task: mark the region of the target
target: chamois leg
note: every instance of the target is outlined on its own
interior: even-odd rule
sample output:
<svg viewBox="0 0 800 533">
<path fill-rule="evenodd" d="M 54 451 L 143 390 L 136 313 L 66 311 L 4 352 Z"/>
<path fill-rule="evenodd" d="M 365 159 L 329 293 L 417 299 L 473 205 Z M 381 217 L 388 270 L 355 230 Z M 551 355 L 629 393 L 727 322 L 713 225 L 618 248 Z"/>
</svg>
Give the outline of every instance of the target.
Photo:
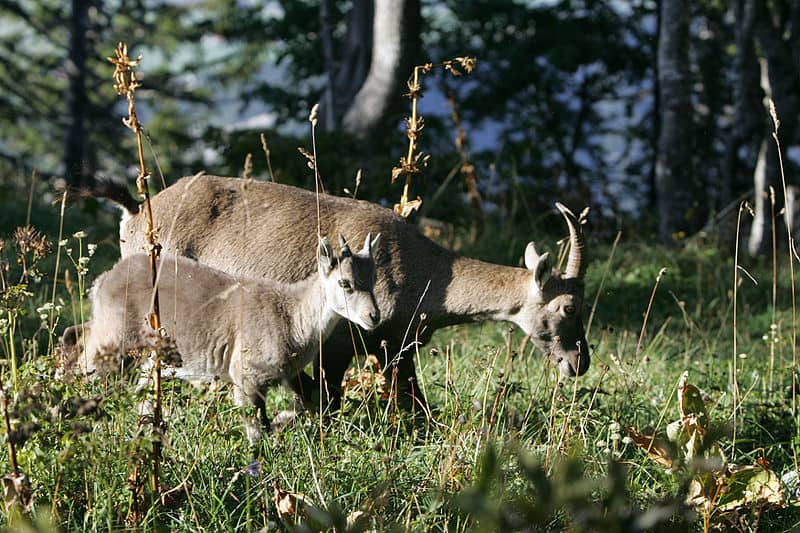
<svg viewBox="0 0 800 533">
<path fill-rule="evenodd" d="M 318 391 L 318 386 L 316 381 L 312 378 L 303 370 L 299 370 L 291 379 L 286 380 L 286 383 L 291 390 L 299 397 L 304 405 L 308 406 L 314 402 L 314 396 Z"/>
<path fill-rule="evenodd" d="M 270 430 L 270 421 L 267 415 L 266 411 L 264 391 L 252 386 L 248 386 L 246 382 L 241 384 L 234 384 L 233 391 L 233 398 L 234 404 L 241 408 L 251 405 L 255 405 L 257 412 L 257 417 L 250 417 L 244 416 L 244 422 L 247 439 L 251 444 L 255 444 L 261 439 L 262 433 L 262 429 L 268 433 Z M 266 390 L 266 386 L 262 389 Z"/>
</svg>

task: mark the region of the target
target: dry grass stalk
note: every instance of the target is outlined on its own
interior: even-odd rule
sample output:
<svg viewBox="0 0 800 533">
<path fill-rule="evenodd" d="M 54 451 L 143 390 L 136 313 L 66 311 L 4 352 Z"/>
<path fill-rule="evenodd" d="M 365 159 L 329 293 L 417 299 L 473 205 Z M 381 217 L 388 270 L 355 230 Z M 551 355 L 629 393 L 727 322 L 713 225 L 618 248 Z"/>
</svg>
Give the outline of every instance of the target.
<svg viewBox="0 0 800 533">
<path fill-rule="evenodd" d="M 270 152 L 264 133 L 260 133 L 260 138 L 262 147 L 262 151 L 264 152 L 266 160 L 271 181 L 275 182 L 275 179 L 271 165 Z"/>
<path fill-rule="evenodd" d="M 247 179 L 252 179 L 253 167 L 253 160 L 252 153 L 248 152 L 245 158 L 242 174 L 242 178 Z"/>
<path fill-rule="evenodd" d="M 637 344 L 635 355 L 636 355 L 637 359 L 641 352 L 646 329 L 647 322 L 653 305 L 656 292 L 662 278 L 667 273 L 667 269 L 665 267 L 660 269 L 655 281 L 645 313 L 642 326 Z M 645 357 L 642 362 L 648 362 L 648 357 Z"/>
<path fill-rule="evenodd" d="M 789 216 L 784 216 L 787 234 L 789 266 L 791 287 L 792 328 L 792 412 L 795 419 L 797 418 L 797 373 L 798 369 L 797 350 L 797 328 L 796 295 L 796 281 L 794 264 L 795 254 L 794 243 Z M 785 202 L 788 197 L 786 180 L 780 144 L 778 134 L 780 123 L 774 102 L 770 96 L 768 100 L 769 113 L 773 123 L 773 129 L 772 136 L 776 145 L 781 179 L 781 184 Z"/>
<path fill-rule="evenodd" d="M 741 220 L 742 214 L 746 209 L 752 216 L 753 212 L 748 202 L 744 201 L 740 205 L 737 217 L 734 268 L 733 293 L 733 318 L 732 316 L 733 334 L 732 375 L 731 380 L 733 400 L 733 411 L 732 416 L 733 422 L 732 441 L 735 447 L 737 428 L 737 412 L 740 396 L 738 380 L 738 367 L 737 363 L 738 355 L 737 305 L 738 293 L 738 287 L 740 283 L 739 251 Z"/>
<path fill-rule="evenodd" d="M 438 64 L 428 63 L 414 67 L 413 76 L 407 83 L 409 91 L 405 96 L 409 97 L 412 102 L 412 116 L 406 119 L 407 136 L 409 141 L 406 157 L 401 157 L 399 166 L 392 169 L 391 179 L 393 183 L 403 176 L 405 177 L 403 192 L 399 203 L 394 206 L 394 210 L 402 216 L 407 217 L 421 206 L 422 201 L 419 196 L 414 200 L 409 200 L 409 190 L 412 177 L 421 173 L 421 167 L 425 166 L 430 156 L 422 152 L 417 153 L 418 140 L 424 127 L 424 118 L 418 114 L 418 101 L 422 96 L 421 76 L 426 75 L 435 68 L 443 68 L 454 76 L 458 77 L 462 75 L 471 73 L 475 66 L 476 61 L 475 57 L 458 57 Z"/>
<path fill-rule="evenodd" d="M 139 173 L 136 179 L 137 192 L 143 200 L 147 223 L 146 234 L 149 250 L 152 284 L 154 288 L 153 311 L 147 319 L 153 330 L 159 331 L 161 327 L 158 291 L 156 285 L 158 265 L 161 248 L 157 241 L 157 231 L 154 227 L 149 191 L 147 186 L 150 176 L 145 167 L 142 141 L 143 129 L 135 111 L 135 91 L 141 85 L 135 71 L 141 60 L 141 55 L 135 59 L 128 58 L 127 43 L 120 42 L 115 51 L 115 56 L 107 59 L 115 65 L 114 78 L 114 88 L 119 95 L 126 97 L 128 104 L 128 117 L 123 118 L 123 123 L 136 134 L 139 165 Z M 155 401 L 153 411 L 153 425 L 157 434 L 162 431 L 161 360 L 156 350 L 153 368 Z M 155 438 L 153 443 L 150 482 L 154 502 L 160 501 L 156 496 L 160 493 L 159 469 L 162 457 L 161 438 Z"/>
</svg>

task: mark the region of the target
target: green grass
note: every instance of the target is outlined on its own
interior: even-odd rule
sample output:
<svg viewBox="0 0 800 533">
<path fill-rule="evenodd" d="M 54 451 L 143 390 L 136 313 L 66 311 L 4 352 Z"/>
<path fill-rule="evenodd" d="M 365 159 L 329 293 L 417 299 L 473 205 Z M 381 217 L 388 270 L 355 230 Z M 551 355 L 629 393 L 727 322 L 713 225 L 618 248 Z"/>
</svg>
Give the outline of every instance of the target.
<svg viewBox="0 0 800 533">
<path fill-rule="evenodd" d="M 631 530 L 646 510 L 661 513 L 671 525 L 702 530 L 702 523 L 679 506 L 687 479 L 650 461 L 642 450 L 623 442 L 615 425 L 662 429 L 677 416 L 676 386 L 683 370 L 709 398 L 713 423 L 732 424 L 732 254 L 695 239 L 670 249 L 622 240 L 606 272 L 610 246 L 590 241 L 593 258 L 587 280 L 585 319 L 605 275 L 589 337 L 594 361 L 587 376 L 562 382 L 534 349 L 516 354 L 522 335 L 503 324 L 488 323 L 442 329 L 419 353 L 420 382 L 436 412 L 434 420 L 410 419 L 375 398 L 348 400 L 343 411 L 323 419 L 306 413 L 281 432 L 270 434 L 254 449 L 246 441 L 239 413 L 233 408 L 227 390 L 209 391 L 174 382 L 167 385 L 165 399 L 169 422 L 162 467 L 163 486 L 192 483 L 189 498 L 177 507 L 147 512 L 141 519 L 146 530 L 164 523 L 172 530 L 256 531 L 279 524 L 272 498 L 274 481 L 284 489 L 303 494 L 330 512 L 320 519 L 339 524 L 353 510 L 365 511 L 369 528 L 444 531 L 513 529 L 525 526 L 543 530 Z M 31 285 L 16 332 L 6 332 L 6 353 L 13 336 L 19 360 L 16 392 L 7 358 L 2 367 L 2 380 L 10 396 L 14 427 L 36 429 L 17 450 L 20 469 L 32 481 L 37 518 L 54 511 L 53 521 L 63 530 L 91 531 L 124 528 L 132 500 L 128 477 L 137 463 L 147 468 L 148 431 L 138 434 L 137 398 L 126 380 L 95 382 L 54 380 L 54 356 L 34 310 L 49 300 L 52 277 Z M 791 407 L 791 314 L 787 274 L 779 280 L 777 314 L 772 318 L 770 264 L 739 260 L 758 281 L 757 286 L 745 278 L 738 290 L 738 319 L 738 377 L 743 398 L 734 444 L 729 436 L 719 441 L 729 461 L 747 465 L 763 456 L 779 475 L 793 468 L 798 426 Z M 91 279 L 113 262 L 115 232 L 108 216 L 86 221 L 87 242 L 101 242 L 87 274 Z M 800 514 L 791 507 L 758 514 L 744 509 L 739 524 L 743 530 L 788 531 L 800 526 Z M 56 334 L 79 316 L 77 290 L 68 291 L 58 290 L 63 306 Z M 657 274 L 663 266 L 669 270 L 658 287 L 639 357 L 635 353 L 645 311 Z M 292 403 L 287 391 L 275 389 L 267 405 L 274 413 Z M 81 399 L 100 399 L 98 412 L 80 415 Z M 773 370 L 770 375 L 770 325 L 777 324 Z M 0 452 L 0 465 L 10 464 L 5 444 Z M 42 222 L 54 242 L 53 223 Z M 13 261 L 13 247 L 8 244 L 5 257 Z M 52 272 L 52 264 L 44 262 L 42 273 Z"/>
</svg>

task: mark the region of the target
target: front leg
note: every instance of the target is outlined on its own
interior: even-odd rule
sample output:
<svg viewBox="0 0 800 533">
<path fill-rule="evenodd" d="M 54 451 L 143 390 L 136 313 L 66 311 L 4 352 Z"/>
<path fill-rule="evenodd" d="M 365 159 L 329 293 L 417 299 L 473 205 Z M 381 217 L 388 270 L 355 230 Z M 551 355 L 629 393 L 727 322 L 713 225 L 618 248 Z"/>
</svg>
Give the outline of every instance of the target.
<svg viewBox="0 0 800 533">
<path fill-rule="evenodd" d="M 261 439 L 262 433 L 262 428 L 266 433 L 270 432 L 271 427 L 269 418 L 266 413 L 265 398 L 264 392 L 266 387 L 261 390 L 257 387 L 243 384 L 234 384 L 233 399 L 235 405 L 241 408 L 251 405 L 255 406 L 257 411 L 257 416 L 253 417 L 244 416 L 244 423 L 247 438 L 250 444 L 255 444 Z"/>
</svg>

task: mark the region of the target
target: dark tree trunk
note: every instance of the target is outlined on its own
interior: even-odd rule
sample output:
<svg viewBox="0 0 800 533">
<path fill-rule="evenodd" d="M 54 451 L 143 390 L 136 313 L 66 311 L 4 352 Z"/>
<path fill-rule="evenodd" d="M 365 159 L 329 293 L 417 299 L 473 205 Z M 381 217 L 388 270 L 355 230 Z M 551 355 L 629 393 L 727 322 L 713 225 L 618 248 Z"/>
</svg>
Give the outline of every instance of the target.
<svg viewBox="0 0 800 533">
<path fill-rule="evenodd" d="M 800 29 L 790 24 L 800 17 L 797 13 L 800 8 L 795 2 L 790 13 L 783 13 L 783 19 L 778 12 L 772 11 L 771 4 L 765 0 L 754 0 L 756 8 L 755 18 L 755 37 L 761 57 L 762 72 L 761 83 L 765 95 L 771 97 L 774 102 L 780 124 L 778 135 L 784 150 L 793 138 L 796 130 L 799 107 L 800 78 L 798 78 L 797 61 L 793 54 Z M 748 249 L 751 254 L 763 253 L 767 248 L 767 236 L 771 222 L 768 197 L 770 184 L 775 188 L 778 205 L 776 211 L 780 210 L 785 202 L 780 180 L 780 171 L 777 148 L 772 137 L 773 126 L 768 107 L 765 105 L 762 149 L 759 154 L 759 163 L 754 174 L 755 218 L 751 229 Z"/>
<path fill-rule="evenodd" d="M 739 157 L 740 148 L 747 146 L 749 153 L 755 153 L 761 134 L 761 122 L 756 119 L 761 112 L 760 95 L 758 91 L 759 83 L 759 66 L 755 52 L 754 29 L 754 0 L 737 0 L 734 4 L 736 53 L 733 60 L 733 115 L 725 149 L 718 208 L 723 209 L 733 201 L 737 191 L 742 189 L 742 173 L 753 171 L 753 164 L 749 164 L 743 169 Z"/>
<path fill-rule="evenodd" d="M 327 84 L 321 103 L 321 127 L 326 131 L 332 131 L 336 128 L 337 122 L 334 115 L 335 106 L 334 105 L 336 88 L 334 83 L 335 77 L 335 56 L 331 15 L 331 0 L 321 0 L 320 7 L 320 32 Z"/>
<path fill-rule="evenodd" d="M 373 38 L 374 8 L 372 0 L 354 0 L 352 7 L 347 17 L 347 31 L 339 64 L 332 82 L 334 88 L 333 93 L 333 112 L 337 126 L 341 123 L 342 118 L 366 79 L 370 68 L 373 49 Z"/>
<path fill-rule="evenodd" d="M 68 124 L 64 157 L 64 172 L 68 184 L 75 186 L 88 185 L 93 179 L 94 170 L 90 160 L 88 136 L 86 125 L 89 108 L 88 94 L 86 90 L 89 20 L 89 9 L 93 0 L 72 0 L 69 26 L 70 37 L 66 69 L 68 78 L 67 109 Z"/>
<path fill-rule="evenodd" d="M 656 165 L 656 187 L 660 238 L 666 242 L 670 242 L 675 234 L 681 232 L 688 234 L 697 229 L 703 213 L 703 190 L 693 169 L 692 156 L 693 129 L 688 49 L 688 29 L 689 7 L 687 0 L 662 0 L 660 7 L 660 29 L 658 57 L 658 74 L 661 118 Z"/>
<path fill-rule="evenodd" d="M 419 0 L 375 0 L 373 10 L 372 39 L 369 69 L 366 77 L 351 98 L 346 100 L 348 91 L 338 91 L 337 99 L 343 106 L 342 125 L 346 131 L 362 138 L 367 138 L 387 125 L 386 120 L 392 110 L 403 102 L 402 95 L 406 90 L 405 82 L 408 78 L 419 48 L 420 6 Z M 353 8 L 367 9 L 356 0 Z M 337 76 L 337 82 L 348 80 L 347 76 Z M 348 68 L 343 63 L 342 73 Z M 350 87 L 354 87 L 355 83 L 349 83 Z M 356 77 L 350 77 L 351 82 Z M 359 67 L 363 65 L 361 60 Z"/>
</svg>

